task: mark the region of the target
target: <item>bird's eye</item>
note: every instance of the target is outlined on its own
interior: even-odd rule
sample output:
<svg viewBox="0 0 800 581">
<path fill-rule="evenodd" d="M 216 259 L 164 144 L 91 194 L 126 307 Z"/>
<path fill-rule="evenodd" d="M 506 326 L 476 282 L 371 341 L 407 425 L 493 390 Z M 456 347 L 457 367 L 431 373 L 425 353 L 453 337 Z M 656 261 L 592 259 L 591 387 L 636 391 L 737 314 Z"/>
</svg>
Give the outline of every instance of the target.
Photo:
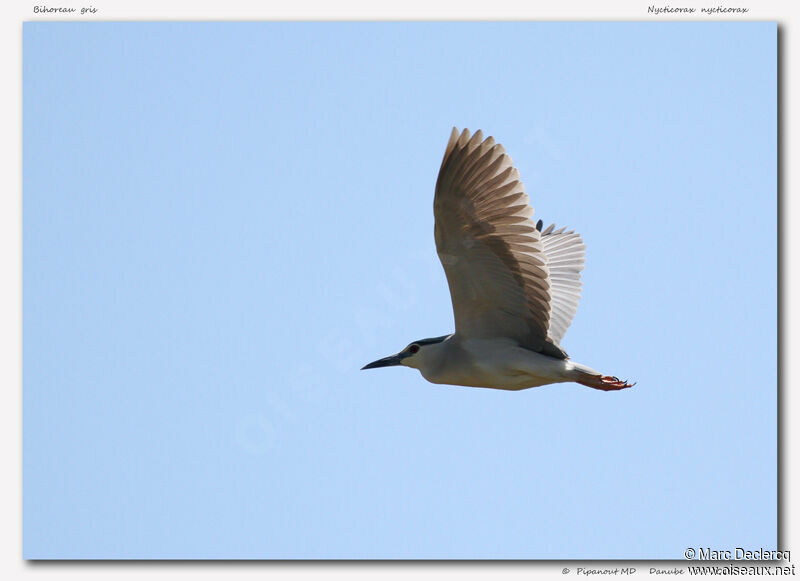
<svg viewBox="0 0 800 581">
<path fill-rule="evenodd" d="M 419 346 L 415 344 L 409 347 L 409 351 L 413 354 L 416 354 L 419 350 Z"/>
</svg>

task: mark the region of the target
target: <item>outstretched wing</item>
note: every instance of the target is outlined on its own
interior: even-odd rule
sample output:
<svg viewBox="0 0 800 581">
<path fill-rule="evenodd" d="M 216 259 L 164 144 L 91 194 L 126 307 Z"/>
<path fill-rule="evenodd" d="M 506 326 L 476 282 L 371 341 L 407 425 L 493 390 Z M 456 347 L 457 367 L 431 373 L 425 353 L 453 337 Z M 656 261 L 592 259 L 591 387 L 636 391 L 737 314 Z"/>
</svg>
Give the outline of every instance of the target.
<svg viewBox="0 0 800 581">
<path fill-rule="evenodd" d="M 585 246 L 579 234 L 573 231 L 565 231 L 565 227 L 555 230 L 556 225 L 552 224 L 541 232 L 541 242 L 548 266 L 551 286 L 550 317 L 548 335 L 555 344 L 560 344 L 576 313 L 581 293 L 582 283 L 580 274 L 584 267 L 585 259 Z M 541 230 L 542 222 L 538 221 L 537 228 Z"/>
<path fill-rule="evenodd" d="M 457 333 L 466 337 L 510 337 L 529 349 L 560 358 L 567 356 L 548 335 L 551 325 L 551 279 L 541 234 L 531 219 L 533 212 L 516 168 L 502 146 L 490 137 L 484 141 L 481 130 L 472 135 L 466 129 L 460 133 L 454 128 L 447 146 L 437 182 L 434 204 L 436 246 L 449 283 Z"/>
</svg>

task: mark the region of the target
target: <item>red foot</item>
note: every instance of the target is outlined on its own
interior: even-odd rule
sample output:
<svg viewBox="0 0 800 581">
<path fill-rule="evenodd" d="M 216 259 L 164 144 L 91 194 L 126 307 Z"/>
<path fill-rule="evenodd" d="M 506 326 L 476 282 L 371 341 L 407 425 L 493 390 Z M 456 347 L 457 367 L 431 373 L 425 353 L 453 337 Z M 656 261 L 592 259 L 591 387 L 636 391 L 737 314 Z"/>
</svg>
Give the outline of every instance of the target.
<svg viewBox="0 0 800 581">
<path fill-rule="evenodd" d="M 621 380 L 614 376 L 602 376 L 591 382 L 578 382 L 584 385 L 597 389 L 605 391 L 614 391 L 633 387 L 637 383 L 628 383 L 627 380 Z"/>
<path fill-rule="evenodd" d="M 631 384 L 626 381 L 628 380 L 620 380 L 614 376 L 603 376 L 599 379 L 602 386 L 598 388 L 606 391 L 619 390 L 632 387 L 635 383 Z"/>
</svg>

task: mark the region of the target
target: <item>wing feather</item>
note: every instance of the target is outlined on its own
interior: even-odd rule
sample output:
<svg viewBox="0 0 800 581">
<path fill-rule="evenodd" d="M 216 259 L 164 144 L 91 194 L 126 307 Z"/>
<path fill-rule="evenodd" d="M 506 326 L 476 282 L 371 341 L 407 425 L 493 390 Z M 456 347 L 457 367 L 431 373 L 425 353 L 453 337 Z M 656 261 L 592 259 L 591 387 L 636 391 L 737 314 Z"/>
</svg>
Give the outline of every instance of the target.
<svg viewBox="0 0 800 581">
<path fill-rule="evenodd" d="M 450 287 L 457 333 L 470 337 L 510 337 L 530 349 L 561 358 L 567 357 L 548 333 L 554 324 L 559 328 L 570 312 L 570 295 L 564 295 L 553 310 L 553 282 L 573 290 L 568 276 L 552 279 L 542 235 L 531 219 L 533 212 L 516 168 L 502 146 L 490 138 L 484 140 L 481 130 L 472 135 L 465 129 L 460 133 L 454 128 L 449 139 L 437 182 L 434 204 L 436 245 Z M 573 260 L 569 255 L 553 255 L 554 260 Z"/>
<path fill-rule="evenodd" d="M 551 311 L 549 323 L 548 335 L 557 345 L 561 342 L 576 313 L 581 293 L 582 283 L 580 274 L 583 269 L 585 261 L 585 246 L 579 234 L 573 231 L 565 231 L 565 227 L 555 230 L 555 225 L 551 224 L 548 228 L 543 231 L 541 239 L 543 250 L 546 256 L 551 280 Z"/>
</svg>

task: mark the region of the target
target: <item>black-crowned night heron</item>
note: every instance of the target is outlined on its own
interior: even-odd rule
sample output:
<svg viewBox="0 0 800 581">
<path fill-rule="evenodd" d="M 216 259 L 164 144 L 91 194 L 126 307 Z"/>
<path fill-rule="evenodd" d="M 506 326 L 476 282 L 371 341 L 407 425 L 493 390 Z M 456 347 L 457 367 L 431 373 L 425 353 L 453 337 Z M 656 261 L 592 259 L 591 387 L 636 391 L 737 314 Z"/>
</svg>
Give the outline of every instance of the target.
<svg viewBox="0 0 800 581">
<path fill-rule="evenodd" d="M 585 261 L 585 246 L 579 234 L 532 221 L 533 212 L 516 168 L 502 146 L 491 137 L 485 140 L 480 130 L 471 136 L 467 128 L 460 133 L 453 127 L 438 176 L 434 201 L 436 247 L 448 281 L 454 312 L 455 334 L 415 341 L 399 353 L 368 364 L 363 369 L 402 365 L 418 369 L 427 380 L 433 383 L 515 390 L 562 382 L 574 382 L 605 391 L 625 389 L 633 385 L 569 360 L 566 353 L 559 345 L 576 312 L 582 284 L 580 275 Z"/>
</svg>

